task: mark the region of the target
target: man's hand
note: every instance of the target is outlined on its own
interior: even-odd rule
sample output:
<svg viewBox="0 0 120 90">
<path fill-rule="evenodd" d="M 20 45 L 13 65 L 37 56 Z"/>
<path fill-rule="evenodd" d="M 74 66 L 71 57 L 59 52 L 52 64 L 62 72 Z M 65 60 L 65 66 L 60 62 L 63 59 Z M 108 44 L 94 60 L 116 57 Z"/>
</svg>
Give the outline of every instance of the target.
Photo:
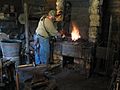
<svg viewBox="0 0 120 90">
<path fill-rule="evenodd" d="M 62 38 L 65 38 L 66 37 L 65 33 L 67 33 L 63 30 L 62 30 L 58 33 L 60 33 Z"/>
<path fill-rule="evenodd" d="M 61 38 L 61 35 L 58 31 L 57 36 L 59 38 Z"/>
<path fill-rule="evenodd" d="M 62 38 L 65 38 L 66 37 L 64 33 L 62 36 Z"/>
</svg>

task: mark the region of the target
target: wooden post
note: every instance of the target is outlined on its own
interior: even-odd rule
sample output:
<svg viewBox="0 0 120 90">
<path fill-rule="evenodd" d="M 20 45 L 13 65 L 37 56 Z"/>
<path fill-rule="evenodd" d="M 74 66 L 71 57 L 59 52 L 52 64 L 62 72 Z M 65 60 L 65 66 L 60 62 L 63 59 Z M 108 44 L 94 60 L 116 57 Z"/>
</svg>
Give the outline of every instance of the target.
<svg viewBox="0 0 120 90">
<path fill-rule="evenodd" d="M 19 75 L 17 71 L 16 74 L 16 90 L 19 90 L 20 89 L 19 80 Z"/>
<path fill-rule="evenodd" d="M 110 60 L 109 56 L 110 52 L 109 53 L 110 45 L 111 41 L 110 43 L 111 39 L 111 35 L 112 25 L 112 16 L 111 14 L 110 18 L 109 31 L 108 38 L 107 47 L 106 56 L 106 60 L 105 65 L 106 73 L 108 73 L 108 71 L 110 62 L 109 58 Z"/>
<path fill-rule="evenodd" d="M 28 27 L 29 29 L 28 16 L 28 0 L 25 0 L 24 3 L 24 7 L 25 21 L 25 32 L 26 44 L 26 48 L 25 52 L 27 57 L 27 59 L 26 63 L 29 64 L 30 60 L 29 62 L 29 36 L 28 31 L 29 33 Z"/>
</svg>

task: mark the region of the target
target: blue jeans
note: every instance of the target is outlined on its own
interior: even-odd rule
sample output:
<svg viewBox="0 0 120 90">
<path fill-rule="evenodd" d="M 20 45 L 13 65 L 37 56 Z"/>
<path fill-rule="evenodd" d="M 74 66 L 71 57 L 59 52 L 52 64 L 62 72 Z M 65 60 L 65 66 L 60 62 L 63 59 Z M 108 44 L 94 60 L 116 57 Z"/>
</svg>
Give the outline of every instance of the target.
<svg viewBox="0 0 120 90">
<path fill-rule="evenodd" d="M 40 36 L 37 35 L 37 39 L 38 37 L 40 47 L 35 50 L 35 63 L 38 64 L 47 64 L 48 60 L 49 60 L 50 52 L 50 48 L 49 39 L 48 38 L 44 38 Z"/>
<path fill-rule="evenodd" d="M 40 54 L 39 56 L 40 48 L 39 39 L 37 35 L 35 33 L 34 36 L 34 50 L 35 62 L 36 64 L 40 64 Z"/>
</svg>

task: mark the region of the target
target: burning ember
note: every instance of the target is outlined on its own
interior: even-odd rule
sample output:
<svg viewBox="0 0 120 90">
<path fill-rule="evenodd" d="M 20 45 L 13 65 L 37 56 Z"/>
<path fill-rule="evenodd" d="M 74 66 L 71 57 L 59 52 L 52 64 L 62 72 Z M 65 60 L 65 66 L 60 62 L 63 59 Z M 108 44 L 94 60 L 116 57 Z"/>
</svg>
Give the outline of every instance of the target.
<svg viewBox="0 0 120 90">
<path fill-rule="evenodd" d="M 79 39 L 80 38 L 81 38 L 80 34 L 79 29 L 75 23 L 76 22 L 72 22 L 72 33 L 71 31 L 72 40 L 75 41 Z"/>
</svg>

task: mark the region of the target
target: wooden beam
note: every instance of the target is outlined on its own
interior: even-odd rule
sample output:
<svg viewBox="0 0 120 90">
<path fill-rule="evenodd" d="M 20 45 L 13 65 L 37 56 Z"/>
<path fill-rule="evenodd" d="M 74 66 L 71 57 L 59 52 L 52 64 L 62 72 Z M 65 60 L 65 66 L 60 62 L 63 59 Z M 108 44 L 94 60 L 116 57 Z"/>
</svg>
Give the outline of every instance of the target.
<svg viewBox="0 0 120 90">
<path fill-rule="evenodd" d="M 25 0 L 24 3 L 24 7 L 25 21 L 25 34 L 26 44 L 26 48 L 25 52 L 27 57 L 27 59 L 26 63 L 29 64 L 30 63 L 29 58 L 29 33 L 28 35 L 29 30 L 28 27 L 29 29 L 28 16 L 28 0 Z"/>
</svg>

